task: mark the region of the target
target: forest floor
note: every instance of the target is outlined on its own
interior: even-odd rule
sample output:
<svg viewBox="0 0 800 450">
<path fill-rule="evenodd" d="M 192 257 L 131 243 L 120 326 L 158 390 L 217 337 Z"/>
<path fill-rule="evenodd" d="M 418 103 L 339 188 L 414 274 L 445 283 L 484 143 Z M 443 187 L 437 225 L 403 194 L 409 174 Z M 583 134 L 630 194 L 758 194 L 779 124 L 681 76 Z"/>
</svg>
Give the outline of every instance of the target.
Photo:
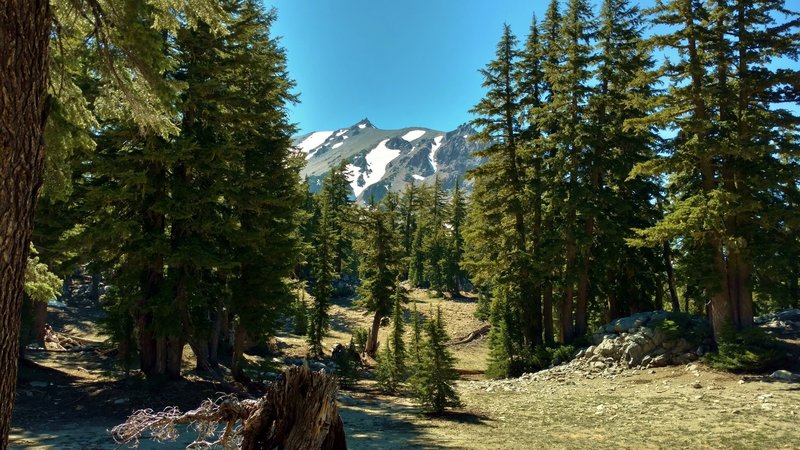
<svg viewBox="0 0 800 450">
<path fill-rule="evenodd" d="M 372 380 L 361 380 L 352 388 L 340 390 L 339 399 L 349 445 L 351 449 L 445 449 L 620 448 L 800 448 L 800 383 L 777 382 L 762 376 L 738 376 L 713 370 L 701 364 L 624 372 L 614 378 L 588 378 L 579 374 L 557 375 L 538 381 L 526 378 L 485 382 L 482 375 L 488 351 L 485 337 L 467 344 L 452 346 L 462 378 L 457 389 L 465 406 L 440 417 L 423 416 L 408 397 L 380 395 Z M 135 375 L 125 377 L 109 354 L 99 350 L 72 353 L 32 352 L 20 372 L 17 403 L 12 423 L 11 448 L 74 449 L 112 449 L 117 447 L 107 430 L 124 420 L 134 409 L 178 406 L 184 411 L 198 405 L 203 399 L 217 396 L 215 385 L 191 373 L 183 380 L 156 386 Z M 440 305 L 451 338 L 460 338 L 483 325 L 474 318 L 476 299 L 435 299 L 420 291 L 412 292 L 421 313 L 430 314 L 433 306 Z M 50 322 L 56 331 L 69 335 L 97 340 L 103 339 L 95 324 L 97 305 L 81 304 L 51 309 Z M 372 317 L 345 301 L 332 308 L 333 326 L 325 343 L 328 351 L 337 343 L 349 343 L 351 330 L 368 325 Z M 285 332 L 278 337 L 279 355 L 266 357 L 250 356 L 253 367 L 274 365 L 280 370 L 279 362 L 304 357 L 307 348 L 303 338 Z M 159 444 L 143 441 L 140 449 L 178 449 L 191 442 L 191 432 L 184 433 L 178 441 Z M 187 370 L 194 362 L 186 358 Z"/>
</svg>

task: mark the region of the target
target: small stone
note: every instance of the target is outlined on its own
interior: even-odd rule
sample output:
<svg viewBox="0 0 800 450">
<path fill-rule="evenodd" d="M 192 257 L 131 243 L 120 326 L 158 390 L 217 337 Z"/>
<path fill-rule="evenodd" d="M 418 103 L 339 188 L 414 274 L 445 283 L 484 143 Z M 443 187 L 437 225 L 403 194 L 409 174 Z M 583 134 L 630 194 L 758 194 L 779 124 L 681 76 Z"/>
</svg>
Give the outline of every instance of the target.
<svg viewBox="0 0 800 450">
<path fill-rule="evenodd" d="M 656 372 L 656 371 L 652 369 L 648 372 L 651 374 L 655 374 Z"/>
<path fill-rule="evenodd" d="M 130 401 L 128 398 L 118 398 L 120 399 L 115 399 L 113 402 L 113 404 L 118 405 L 124 404 Z"/>
<path fill-rule="evenodd" d="M 698 389 L 702 388 L 702 384 L 698 381 L 695 381 L 695 382 L 691 384 L 691 387 Z"/>
<path fill-rule="evenodd" d="M 744 379 L 740 379 L 738 382 L 738 384 L 745 384 L 745 380 Z"/>
</svg>

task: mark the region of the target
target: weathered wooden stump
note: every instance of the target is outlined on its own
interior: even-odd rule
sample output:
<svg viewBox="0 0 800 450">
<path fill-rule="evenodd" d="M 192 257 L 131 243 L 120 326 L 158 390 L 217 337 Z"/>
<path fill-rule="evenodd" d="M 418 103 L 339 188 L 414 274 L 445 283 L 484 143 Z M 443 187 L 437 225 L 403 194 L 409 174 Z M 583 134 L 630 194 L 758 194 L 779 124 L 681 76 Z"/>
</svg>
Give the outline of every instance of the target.
<svg viewBox="0 0 800 450">
<path fill-rule="evenodd" d="M 197 439 L 186 448 L 204 448 L 218 446 L 228 449 L 240 448 L 246 450 L 298 450 L 309 449 L 338 450 L 347 448 L 343 425 L 336 402 L 337 385 L 334 378 L 322 372 L 313 372 L 306 366 L 289 368 L 269 387 L 267 393 L 258 400 L 240 400 L 230 395 L 214 401 L 208 400 L 195 410 L 183 413 L 174 408 L 168 408 L 158 414 L 150 410 L 140 410 L 131 415 L 125 423 L 114 427 L 111 431 L 116 441 L 121 444 L 136 443 L 147 430 L 155 440 L 174 440 L 177 436 L 177 426 L 192 424 L 199 432 Z M 220 431 L 220 424 L 225 427 Z"/>
</svg>

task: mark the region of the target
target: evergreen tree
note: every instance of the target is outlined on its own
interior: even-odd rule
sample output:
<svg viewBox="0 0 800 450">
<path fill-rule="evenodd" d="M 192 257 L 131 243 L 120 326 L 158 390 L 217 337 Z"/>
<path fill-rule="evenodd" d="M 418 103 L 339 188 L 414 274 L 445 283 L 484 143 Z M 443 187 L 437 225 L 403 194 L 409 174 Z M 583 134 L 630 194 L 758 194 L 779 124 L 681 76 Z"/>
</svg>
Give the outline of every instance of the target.
<svg viewBox="0 0 800 450">
<path fill-rule="evenodd" d="M 437 308 L 436 318 L 428 321 L 426 328 L 427 338 L 421 351 L 421 360 L 416 372 L 410 380 L 411 385 L 414 396 L 424 411 L 440 415 L 447 407 L 457 407 L 461 404 L 453 383 L 458 379 L 458 374 L 454 368 L 455 359 L 446 346 L 447 336 L 444 330 L 444 326 L 440 308 Z"/>
<path fill-rule="evenodd" d="M 389 393 L 395 393 L 400 383 L 400 375 L 397 371 L 397 367 L 394 363 L 394 353 L 390 346 L 389 341 L 387 341 L 383 349 L 377 353 L 376 362 L 375 377 L 379 388 L 383 391 Z"/>
<path fill-rule="evenodd" d="M 775 69 L 769 66 L 776 58 L 797 56 L 797 20 L 778 24 L 776 18 L 786 10 L 783 1 L 745 1 L 705 3 L 689 0 L 675 0 L 658 4 L 655 10 L 657 19 L 670 26 L 666 33 L 653 37 L 653 43 L 660 48 L 678 48 L 682 50 L 676 62 L 667 62 L 662 69 L 670 78 L 670 85 L 659 101 L 662 108 L 643 123 L 680 130 L 666 145 L 667 155 L 639 165 L 634 175 L 669 176 L 672 204 L 666 216 L 654 226 L 640 230 L 636 244 L 654 246 L 676 237 L 693 242 L 698 250 L 693 255 L 697 269 L 693 278 L 710 300 L 709 310 L 715 336 L 719 337 L 727 323 L 741 329 L 751 325 L 754 310 L 752 284 L 754 252 L 752 244 L 780 238 L 762 218 L 777 217 L 778 230 L 791 220 L 785 213 L 786 198 L 796 195 L 796 183 L 786 184 L 785 174 L 791 179 L 796 175 L 786 164 L 797 156 L 797 115 L 778 105 L 790 98 L 797 98 L 796 87 L 786 87 L 785 80 L 797 76 L 797 70 Z"/>
<path fill-rule="evenodd" d="M 630 123 L 645 118 L 653 109 L 655 74 L 649 51 L 642 41 L 643 20 L 639 9 L 626 0 L 605 0 L 601 7 L 597 40 L 598 56 L 595 76 L 599 85 L 589 102 L 591 119 L 596 130 L 594 162 L 598 184 L 595 192 L 594 233 L 597 237 L 593 251 L 593 266 L 604 268 L 594 272 L 593 281 L 596 291 L 608 299 L 608 320 L 640 310 L 654 309 L 653 303 L 662 282 L 658 276 L 664 266 L 660 257 L 661 249 L 632 249 L 625 241 L 631 234 L 631 229 L 652 225 L 659 216 L 657 201 L 661 193 L 656 180 L 652 178 L 627 178 L 634 166 L 655 156 L 659 138 L 652 128 L 629 127 Z"/>
<path fill-rule="evenodd" d="M 417 309 L 417 302 L 414 300 L 411 316 L 411 324 L 412 330 L 410 356 L 412 357 L 412 365 L 415 371 L 421 361 L 421 350 L 423 326 L 423 319 Z"/>
<path fill-rule="evenodd" d="M 393 364 L 397 372 L 402 379 L 406 372 L 406 358 L 407 354 L 405 346 L 405 321 L 402 306 L 402 304 L 407 302 L 406 292 L 400 283 L 398 278 L 395 288 L 393 299 L 392 328 L 390 338 L 393 354 Z"/>
<path fill-rule="evenodd" d="M 331 218 L 330 218 L 335 249 L 334 268 L 339 277 L 348 274 L 354 273 L 356 260 L 353 254 L 353 243 L 346 224 L 351 213 L 351 188 L 348 180 L 352 176 L 347 168 L 347 162 L 343 159 L 338 165 L 332 168 L 324 179 L 320 194 L 331 210 Z"/>
<path fill-rule="evenodd" d="M 357 290 L 360 304 L 374 314 L 364 352 L 373 357 L 378 349 L 378 332 L 382 318 L 386 316 L 391 312 L 393 295 L 395 290 L 395 281 L 400 270 L 401 256 L 400 244 L 391 224 L 394 220 L 394 215 L 379 208 L 373 209 L 359 209 L 360 216 L 357 221 L 360 226 L 361 232 L 357 247 L 360 252 L 360 260 L 359 268 L 361 283 Z"/>
<path fill-rule="evenodd" d="M 176 131 L 171 114 L 172 88 L 157 75 L 170 64 L 171 54 L 162 51 L 161 29 L 174 30 L 181 21 L 193 24 L 200 18 L 215 24 L 219 7 L 213 1 L 199 1 L 190 8 L 183 2 L 160 1 L 157 6 L 146 4 L 127 4 L 123 7 L 100 8 L 80 3 L 68 6 L 47 1 L 31 2 L 16 0 L 5 5 L 5 13 L 0 20 L 0 28 L 8 31 L 0 39 L 6 69 L 17 76 L 2 76 L 2 90 L 9 93 L 0 110 L 0 127 L 5 130 L 16 130 L 15 134 L 4 137 L 0 179 L 15 181 L 0 183 L 0 199 L 19 199 L 9 204 L 7 213 L 0 216 L 0 228 L 3 232 L 0 248 L 3 278 L 0 288 L 0 316 L 7 318 L 1 329 L 2 341 L 10 344 L 0 348 L 0 408 L 0 448 L 7 445 L 17 368 L 19 324 L 18 319 L 23 296 L 24 274 L 27 263 L 35 207 L 44 172 L 45 154 L 45 131 L 51 104 L 49 88 L 53 85 L 48 68 L 51 61 L 58 68 L 59 59 L 49 56 L 50 41 L 62 43 L 62 50 L 73 45 L 90 48 L 102 55 L 98 60 L 105 62 L 92 69 L 107 80 L 101 101 L 95 103 L 129 116 L 144 129 L 155 130 L 165 135 Z M 87 118 L 91 116 L 80 92 L 69 79 L 54 93 L 62 105 L 82 110 Z M 70 15 L 73 27 L 54 27 L 60 14 Z M 48 146 L 56 143 L 52 134 Z"/>
<path fill-rule="evenodd" d="M 376 378 L 382 389 L 388 392 L 395 392 L 400 384 L 405 380 L 406 372 L 406 353 L 404 339 L 404 319 L 402 305 L 407 300 L 403 289 L 398 280 L 393 298 L 394 303 L 392 317 L 392 328 L 389 339 L 387 340 L 384 351 L 380 352 L 377 359 Z"/>
<path fill-rule="evenodd" d="M 462 287 L 462 280 L 465 279 L 465 274 L 461 267 L 461 263 L 464 253 L 464 243 L 463 230 L 466 218 L 466 204 L 462 189 L 460 188 L 458 179 L 456 179 L 450 204 L 449 213 L 449 219 L 447 225 L 450 232 L 450 237 L 448 246 L 445 267 L 446 265 L 445 287 L 451 292 L 459 294 Z"/>
<path fill-rule="evenodd" d="M 314 299 L 310 314 L 309 341 L 311 353 L 316 356 L 323 355 L 322 340 L 329 327 L 329 309 L 333 293 L 335 246 L 335 240 L 332 234 L 332 228 L 331 219 L 333 212 L 327 198 L 323 197 L 321 207 L 322 211 L 319 227 L 319 233 L 316 239 L 315 252 L 315 260 L 313 266 L 313 291 Z"/>
<path fill-rule="evenodd" d="M 470 225 L 473 230 L 469 232 L 475 241 L 488 240 L 480 245 L 495 249 L 487 253 L 476 247 L 466 253 L 471 273 L 489 273 L 487 281 L 495 288 L 504 289 L 509 295 L 508 300 L 516 303 L 523 315 L 522 325 L 525 345 L 533 346 L 542 340 L 541 300 L 536 296 L 536 284 L 530 251 L 529 228 L 527 217 L 527 159 L 521 151 L 520 96 L 516 66 L 519 56 L 517 41 L 507 24 L 497 48 L 496 58 L 482 71 L 487 95 L 471 111 L 479 117 L 472 123 L 480 130 L 475 138 L 491 144 L 476 155 L 487 159 L 485 163 L 468 174 L 475 182 L 473 193 L 473 216 Z"/>
</svg>

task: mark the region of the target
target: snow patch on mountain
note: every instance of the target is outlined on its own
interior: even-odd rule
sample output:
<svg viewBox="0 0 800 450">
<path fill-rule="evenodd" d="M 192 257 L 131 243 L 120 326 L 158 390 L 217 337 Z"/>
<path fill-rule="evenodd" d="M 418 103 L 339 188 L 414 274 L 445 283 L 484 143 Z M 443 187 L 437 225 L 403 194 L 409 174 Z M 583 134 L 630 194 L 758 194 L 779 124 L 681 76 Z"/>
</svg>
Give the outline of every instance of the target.
<svg viewBox="0 0 800 450">
<path fill-rule="evenodd" d="M 361 124 L 359 124 L 358 127 L 359 129 L 363 129 L 367 127 L 367 125 L 363 123 Z"/>
<path fill-rule="evenodd" d="M 419 181 L 425 180 L 425 177 L 417 174 L 413 174 L 412 177 L 417 180 L 421 180 Z"/>
<path fill-rule="evenodd" d="M 435 158 L 436 151 L 441 147 L 444 136 L 438 136 L 434 138 L 434 142 L 431 149 L 429 157 L 430 163 L 435 173 L 437 170 L 437 164 Z"/>
<path fill-rule="evenodd" d="M 336 133 L 336 137 L 339 137 L 346 133 L 347 133 L 348 129 L 341 129 Z"/>
<path fill-rule="evenodd" d="M 340 147 L 345 143 L 342 142 L 341 142 L 334 144 L 332 147 L 332 149 L 336 149 Z"/>
<path fill-rule="evenodd" d="M 425 130 L 412 130 L 403 135 L 402 138 L 403 139 L 409 142 L 411 142 L 418 139 L 423 136 L 426 132 Z"/>
<path fill-rule="evenodd" d="M 389 163 L 400 155 L 401 150 L 390 149 L 386 145 L 389 139 L 385 139 L 365 156 L 367 171 L 362 171 L 359 167 L 352 165 L 347 165 L 353 175 L 351 180 L 349 180 L 355 196 L 358 197 L 365 189 L 381 180 L 386 172 L 386 168 Z M 360 177 L 364 183 L 359 183 Z"/>
<path fill-rule="evenodd" d="M 309 153 L 324 143 L 333 133 L 333 131 L 318 131 L 320 132 L 315 132 L 310 135 L 297 146 L 303 153 Z"/>
</svg>

